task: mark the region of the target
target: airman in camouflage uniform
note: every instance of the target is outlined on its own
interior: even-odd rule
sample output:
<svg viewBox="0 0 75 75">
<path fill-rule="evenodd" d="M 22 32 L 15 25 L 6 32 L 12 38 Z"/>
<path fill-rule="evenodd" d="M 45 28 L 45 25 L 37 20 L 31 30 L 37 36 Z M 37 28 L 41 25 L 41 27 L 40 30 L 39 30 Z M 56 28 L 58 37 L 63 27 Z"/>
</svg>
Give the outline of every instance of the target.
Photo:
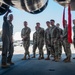
<svg viewBox="0 0 75 75">
<path fill-rule="evenodd" d="M 54 20 L 50 20 L 51 26 L 52 24 L 51 31 L 51 48 L 53 49 L 54 53 L 54 57 L 53 61 L 57 61 L 55 62 L 59 61 L 58 54 L 59 56 L 58 46 L 59 42 L 58 41 L 59 36 L 59 32 L 58 28 L 54 25 L 55 21 Z"/>
<path fill-rule="evenodd" d="M 50 60 L 50 56 L 49 58 L 50 55 L 51 45 L 51 40 L 50 31 L 51 27 L 50 26 L 50 22 L 48 20 L 46 23 L 48 28 L 45 30 L 45 40 L 47 52 L 47 58 L 44 60 Z"/>
<path fill-rule="evenodd" d="M 39 50 L 39 56 L 38 60 L 43 59 L 44 59 L 43 47 L 44 45 L 44 29 L 40 27 L 40 23 L 36 23 L 37 29 L 36 34 L 37 32 L 37 43 Z"/>
<path fill-rule="evenodd" d="M 27 22 L 25 20 L 24 23 L 24 27 L 21 32 L 21 36 L 23 41 L 23 45 L 25 50 L 25 53 L 24 58 L 21 59 L 24 60 L 26 59 L 26 55 L 28 55 L 28 60 L 30 57 L 29 52 L 28 48 L 29 50 L 30 42 L 30 35 L 31 29 L 27 26 Z"/>
<path fill-rule="evenodd" d="M 75 47 L 75 18 L 73 21 L 74 26 L 73 27 L 73 35 L 74 33 L 73 38 L 74 49 Z M 75 57 L 72 58 L 75 59 Z"/>
<path fill-rule="evenodd" d="M 66 62 L 70 62 L 71 60 L 71 54 L 70 43 L 68 43 L 68 38 L 67 40 L 68 35 L 68 31 L 67 22 L 68 21 L 64 20 L 65 26 L 64 25 L 63 35 L 63 39 L 64 49 L 66 56 L 66 58 L 62 61 Z"/>
<path fill-rule="evenodd" d="M 74 34 L 73 39 L 74 49 L 75 47 L 75 18 L 73 21 L 74 26 L 73 27 L 73 32 Z"/>
<path fill-rule="evenodd" d="M 31 58 L 35 58 L 35 52 L 37 48 L 37 35 L 36 30 L 33 34 L 33 57 Z M 37 27 L 34 28 L 37 30 Z"/>
<path fill-rule="evenodd" d="M 62 50 L 62 38 L 61 38 L 63 34 L 63 31 L 60 27 L 59 29 L 60 24 L 58 22 L 56 25 L 59 30 L 59 37 L 58 42 L 59 42 L 58 46 L 59 52 L 59 58 L 61 58 Z"/>
</svg>

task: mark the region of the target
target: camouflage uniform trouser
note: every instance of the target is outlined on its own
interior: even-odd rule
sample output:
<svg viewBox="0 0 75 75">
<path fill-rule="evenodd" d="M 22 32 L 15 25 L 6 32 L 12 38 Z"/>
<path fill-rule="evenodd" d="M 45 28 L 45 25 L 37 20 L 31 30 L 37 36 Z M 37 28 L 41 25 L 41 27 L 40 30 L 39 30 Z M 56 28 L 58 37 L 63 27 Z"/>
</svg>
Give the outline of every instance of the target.
<svg viewBox="0 0 75 75">
<path fill-rule="evenodd" d="M 50 55 L 51 47 L 52 46 L 48 45 L 47 41 L 46 43 L 47 55 Z"/>
<path fill-rule="evenodd" d="M 61 57 L 62 51 L 62 42 L 59 38 L 58 43 L 59 41 L 58 46 L 58 51 L 59 49 L 58 53 L 59 51 L 59 57 Z"/>
<path fill-rule="evenodd" d="M 11 41 L 7 38 L 5 37 L 3 40 L 3 41 L 2 54 L 2 64 L 6 64 L 7 62 L 11 62 L 11 61 L 13 54 L 14 50 L 13 43 L 11 43 Z"/>
<path fill-rule="evenodd" d="M 55 38 L 53 38 L 51 39 L 51 45 L 54 48 L 54 56 L 57 57 L 59 56 L 59 49 L 58 46 L 59 46 L 59 41 L 57 40 L 55 41 Z M 55 41 L 55 42 L 54 42 Z"/>
<path fill-rule="evenodd" d="M 41 54 L 43 58 L 44 55 L 43 48 L 44 44 L 44 40 L 40 40 L 38 43 L 39 54 L 41 57 Z"/>
<path fill-rule="evenodd" d="M 23 42 L 23 46 L 25 50 L 25 55 L 29 55 L 29 50 L 28 50 L 30 45 L 30 41 L 28 40 L 24 41 Z"/>
<path fill-rule="evenodd" d="M 54 57 L 55 56 L 55 52 L 54 45 L 54 40 L 55 39 L 51 38 L 51 53 Z"/>
<path fill-rule="evenodd" d="M 75 38 L 73 38 L 73 39 L 74 49 L 75 47 Z"/>
<path fill-rule="evenodd" d="M 64 46 L 64 50 L 67 57 L 71 57 L 71 53 L 70 44 L 69 45 L 68 41 L 66 37 L 63 41 Z"/>
<path fill-rule="evenodd" d="M 33 53 L 35 56 L 35 52 L 37 48 L 37 44 L 35 42 L 33 45 Z"/>
</svg>

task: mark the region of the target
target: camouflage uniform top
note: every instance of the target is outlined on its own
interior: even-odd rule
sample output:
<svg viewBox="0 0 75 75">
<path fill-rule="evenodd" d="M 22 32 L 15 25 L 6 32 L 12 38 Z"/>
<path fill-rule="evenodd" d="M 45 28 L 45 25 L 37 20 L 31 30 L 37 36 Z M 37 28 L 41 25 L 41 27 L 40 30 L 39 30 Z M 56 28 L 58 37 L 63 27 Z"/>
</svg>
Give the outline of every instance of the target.
<svg viewBox="0 0 75 75">
<path fill-rule="evenodd" d="M 36 44 L 37 42 L 37 35 L 35 31 L 33 34 L 33 44 Z"/>
<path fill-rule="evenodd" d="M 67 38 L 68 33 L 67 29 L 68 31 L 67 25 L 65 25 L 63 32 L 63 39 L 66 38 Z"/>
<path fill-rule="evenodd" d="M 40 28 L 36 30 L 38 31 L 36 31 L 39 37 L 40 38 L 44 38 L 44 29 L 40 27 Z"/>
<path fill-rule="evenodd" d="M 59 39 L 62 34 L 63 36 L 63 30 L 61 28 L 57 28 L 59 29 Z"/>
<path fill-rule="evenodd" d="M 23 28 L 21 32 L 21 36 L 22 38 L 25 37 L 25 40 L 23 41 L 30 40 L 30 35 L 31 29 L 28 27 L 24 27 L 26 28 Z"/>
<path fill-rule="evenodd" d="M 52 38 L 53 38 L 57 40 L 59 37 L 59 30 L 58 29 L 54 24 L 51 28 L 51 33 L 50 31 L 51 37 Z"/>
<path fill-rule="evenodd" d="M 74 35 L 73 38 L 75 38 L 75 26 L 73 26 L 73 31 Z"/>
<path fill-rule="evenodd" d="M 48 27 L 45 31 L 45 41 L 50 41 L 51 39 L 51 33 L 50 35 L 51 26 L 49 29 Z"/>
<path fill-rule="evenodd" d="M 41 39 L 44 40 L 44 29 L 40 27 L 41 28 L 37 29 L 36 34 L 37 32 L 37 41 L 38 43 Z"/>
</svg>

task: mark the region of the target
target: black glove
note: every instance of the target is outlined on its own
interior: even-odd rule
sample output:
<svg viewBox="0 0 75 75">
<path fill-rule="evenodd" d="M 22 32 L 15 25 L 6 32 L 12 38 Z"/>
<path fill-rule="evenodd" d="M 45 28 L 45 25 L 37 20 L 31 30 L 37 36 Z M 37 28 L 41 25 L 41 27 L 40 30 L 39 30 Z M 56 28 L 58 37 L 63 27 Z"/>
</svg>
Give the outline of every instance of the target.
<svg viewBox="0 0 75 75">
<path fill-rule="evenodd" d="M 12 12 L 9 8 L 8 11 L 10 14 Z"/>
</svg>

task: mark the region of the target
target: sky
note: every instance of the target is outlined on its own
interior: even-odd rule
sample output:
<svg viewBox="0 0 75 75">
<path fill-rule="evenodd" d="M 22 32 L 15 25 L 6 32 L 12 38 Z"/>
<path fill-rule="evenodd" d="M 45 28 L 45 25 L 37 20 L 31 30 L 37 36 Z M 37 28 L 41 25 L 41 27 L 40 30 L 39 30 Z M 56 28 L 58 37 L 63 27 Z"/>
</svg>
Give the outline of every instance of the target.
<svg viewBox="0 0 75 75">
<path fill-rule="evenodd" d="M 63 28 L 62 25 L 62 16 L 64 7 L 63 7 L 57 3 L 52 0 L 49 0 L 49 1 L 48 5 L 44 11 L 38 14 L 34 14 L 34 15 L 22 10 L 15 8 L 11 8 L 13 7 L 9 8 L 12 10 L 12 14 L 14 15 L 14 19 L 12 23 L 13 23 L 14 27 L 14 34 L 17 32 L 21 32 L 22 28 L 24 27 L 23 22 L 26 21 L 28 22 L 28 25 L 31 29 L 31 31 L 35 31 L 35 28 L 36 22 L 40 22 L 42 28 L 43 27 L 45 30 L 47 28 L 46 23 L 46 21 L 50 21 L 50 19 L 54 19 L 55 20 L 55 24 L 58 23 L 60 23 L 60 27 Z M 0 28 L 2 28 L 3 20 L 3 16 L 0 16 Z M 75 19 L 75 11 L 70 12 L 72 13 L 72 19 Z M 67 9 L 66 7 L 66 20 L 67 18 L 67 13 L 68 15 Z"/>
</svg>

